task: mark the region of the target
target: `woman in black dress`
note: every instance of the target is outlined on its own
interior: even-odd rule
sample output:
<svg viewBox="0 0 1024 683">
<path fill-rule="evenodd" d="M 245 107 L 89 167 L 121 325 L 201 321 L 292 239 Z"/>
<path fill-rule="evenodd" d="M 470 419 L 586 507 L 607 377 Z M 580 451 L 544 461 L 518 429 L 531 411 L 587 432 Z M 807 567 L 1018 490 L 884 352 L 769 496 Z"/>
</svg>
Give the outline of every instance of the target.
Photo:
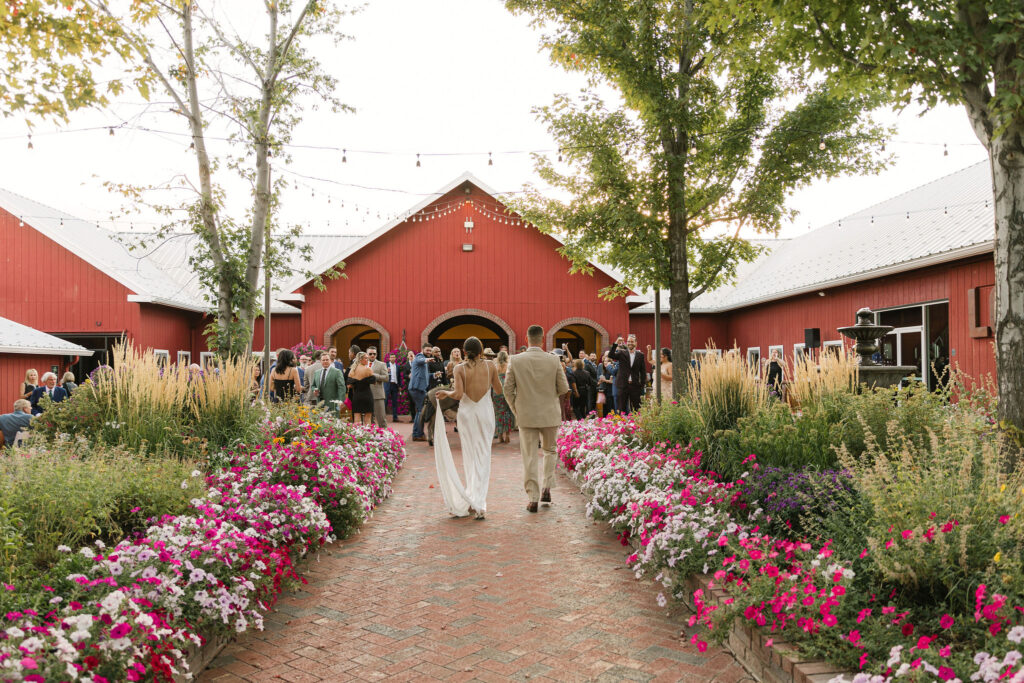
<svg viewBox="0 0 1024 683">
<path fill-rule="evenodd" d="M 294 400 L 295 396 L 301 394 L 302 388 L 296 364 L 296 358 L 294 352 L 289 349 L 282 349 L 277 352 L 276 364 L 270 374 L 272 385 L 271 401 L 276 402 Z"/>
<path fill-rule="evenodd" d="M 370 387 L 375 382 L 375 378 L 369 365 L 369 358 L 365 352 L 359 352 L 355 357 L 348 376 L 349 394 L 351 401 L 351 408 L 353 415 L 353 421 L 362 424 L 370 424 L 373 418 L 374 400 Z"/>
</svg>

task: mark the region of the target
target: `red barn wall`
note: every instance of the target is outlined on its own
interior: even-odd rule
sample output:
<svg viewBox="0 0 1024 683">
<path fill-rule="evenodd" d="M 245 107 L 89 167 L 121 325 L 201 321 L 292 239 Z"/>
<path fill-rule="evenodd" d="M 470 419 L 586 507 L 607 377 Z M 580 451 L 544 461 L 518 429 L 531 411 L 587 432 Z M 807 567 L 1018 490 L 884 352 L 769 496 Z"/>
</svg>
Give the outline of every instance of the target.
<svg viewBox="0 0 1024 683">
<path fill-rule="evenodd" d="M 915 271 L 825 290 L 825 297 L 812 293 L 731 311 L 726 314 L 727 324 L 726 346 L 760 347 L 762 357 L 767 357 L 769 345 L 784 345 L 787 359 L 792 359 L 793 345 L 804 342 L 804 328 L 820 327 L 822 342 L 842 339 L 836 328 L 854 324 L 856 311 L 865 306 L 877 309 L 945 300 L 949 300 L 951 360 L 969 374 L 976 377 L 995 370 L 991 339 L 972 339 L 968 336 L 967 295 L 968 288 L 991 286 L 994 282 L 994 264 L 991 256 L 923 268 Z"/>
<path fill-rule="evenodd" d="M 691 348 L 705 348 L 709 343 L 718 348 L 725 346 L 727 323 L 725 317 L 720 314 L 691 314 Z M 654 314 L 639 314 L 630 316 L 630 332 L 636 334 L 639 347 L 645 349 L 648 344 L 654 349 Z M 671 348 L 671 323 L 669 313 L 661 313 L 661 346 Z"/>
<path fill-rule="evenodd" d="M 289 348 L 303 341 L 301 334 L 302 326 L 302 316 L 298 314 L 276 314 L 271 316 L 271 350 L 275 351 L 281 348 Z M 256 351 L 262 351 L 264 347 L 264 320 L 262 316 L 255 320 L 252 349 Z M 322 342 L 322 335 L 314 339 L 318 344 Z"/>
<path fill-rule="evenodd" d="M 137 305 L 127 301 L 129 290 L 82 259 L 26 224 L 20 228 L 18 218 L 0 209 L 0 244 L 4 245 L 0 258 L 0 316 L 49 333 L 119 333 L 133 329 L 137 314 Z"/>
<path fill-rule="evenodd" d="M 169 351 L 171 363 L 177 362 L 177 351 L 191 351 L 193 362 L 199 362 L 198 352 L 206 348 L 196 348 L 193 332 L 197 327 L 201 331 L 203 325 L 202 314 L 150 304 L 139 304 L 139 322 L 132 336 L 136 346 L 142 349 L 161 349 Z"/>
<path fill-rule="evenodd" d="M 323 292 L 308 284 L 301 289 L 306 298 L 303 308 L 301 338 L 321 342 L 326 331 L 341 320 L 356 317 L 371 319 L 388 331 L 393 346 L 399 344 L 404 330 L 408 344 L 418 349 L 421 333 L 437 316 L 461 309 L 479 309 L 495 315 L 509 325 L 516 335 L 515 345 L 525 344 L 525 329 L 531 324 L 541 324 L 546 330 L 569 317 L 583 317 L 602 325 L 611 337 L 628 329 L 627 308 L 621 300 L 603 301 L 597 291 L 615 282 L 599 270 L 592 276 L 568 273 L 569 263 L 556 252 L 557 241 L 530 228 L 503 223 L 469 206 L 444 216 L 421 222 L 406 221 L 346 259 L 345 279 L 330 281 Z M 471 195 L 464 195 L 461 187 L 438 200 L 441 205 L 459 198 L 495 205 L 495 200 L 474 186 Z M 471 217 L 475 224 L 471 234 L 466 233 L 464 221 Z M 463 243 L 473 244 L 474 251 L 463 252 Z"/>
<path fill-rule="evenodd" d="M 36 369 L 41 377 L 55 364 L 59 367 L 58 381 L 67 367 L 66 357 L 57 355 L 18 354 L 6 353 L 0 353 L 0 413 L 8 413 L 12 411 L 14 401 L 21 396 L 18 392 L 28 369 Z"/>
</svg>

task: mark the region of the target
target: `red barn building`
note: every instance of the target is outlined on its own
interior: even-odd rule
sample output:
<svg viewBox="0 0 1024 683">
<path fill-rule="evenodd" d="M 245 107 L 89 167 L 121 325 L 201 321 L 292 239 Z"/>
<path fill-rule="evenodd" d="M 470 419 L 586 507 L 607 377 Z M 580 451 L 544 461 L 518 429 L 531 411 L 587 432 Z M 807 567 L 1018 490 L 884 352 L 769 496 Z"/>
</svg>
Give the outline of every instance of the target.
<svg viewBox="0 0 1024 683">
<path fill-rule="evenodd" d="M 369 236 L 314 235 L 302 237 L 315 254 L 308 265 L 295 256 L 295 277 L 280 285 L 272 308 L 271 347 L 279 348 L 307 340 L 339 346 L 342 359 L 349 344 L 418 348 L 429 343 L 447 351 L 472 334 L 491 347 L 524 345 L 527 325 L 544 325 L 549 348 L 566 342 L 572 351 L 599 351 L 620 334 L 636 332 L 642 346 L 653 344 L 654 309 L 642 295 L 606 302 L 598 292 L 617 281 L 614 272 L 597 264 L 592 275 L 570 274 L 568 263 L 557 253 L 558 241 L 524 224 L 479 180 L 466 173 Z M 883 343 L 885 359 L 922 368 L 951 361 L 974 376 L 994 371 L 989 301 L 993 285 L 991 184 L 987 164 L 977 164 L 794 239 L 764 241 L 765 251 L 755 262 L 741 266 L 736 283 L 702 295 L 693 302 L 692 346 L 738 347 L 752 359 L 766 358 L 776 348 L 788 359 L 801 352 L 807 329 L 818 329 L 825 345 L 841 344 L 836 327 L 854 323 L 854 311 L 866 305 L 877 311 L 881 322 L 898 328 Z M 166 352 L 170 361 L 198 360 L 207 349 L 203 335 L 209 306 L 188 261 L 195 243 L 193 235 L 176 235 L 142 249 L 127 248 L 140 235 L 116 234 L 14 194 L 0 191 L 0 235 L 5 246 L 0 281 L 0 315 L 101 353 L 124 334 L 140 346 Z M 328 281 L 321 291 L 301 271 L 322 273 L 343 261 L 345 278 Z M 262 321 L 254 329 L 254 349 L 263 348 Z M 663 346 L 670 343 L 667 312 L 662 315 Z"/>
</svg>

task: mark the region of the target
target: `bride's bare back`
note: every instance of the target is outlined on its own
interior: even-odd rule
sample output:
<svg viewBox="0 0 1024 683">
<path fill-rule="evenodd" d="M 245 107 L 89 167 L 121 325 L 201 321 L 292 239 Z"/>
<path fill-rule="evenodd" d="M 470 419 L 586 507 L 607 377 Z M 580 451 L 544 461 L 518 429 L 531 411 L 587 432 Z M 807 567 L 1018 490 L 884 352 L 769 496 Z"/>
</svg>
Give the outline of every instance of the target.
<svg viewBox="0 0 1024 683">
<path fill-rule="evenodd" d="M 477 361 L 466 361 L 456 366 L 454 373 L 455 385 L 451 397 L 459 401 L 464 394 L 474 402 L 479 402 L 491 389 L 497 394 L 503 393 L 496 367 L 491 361 L 485 360 Z"/>
</svg>

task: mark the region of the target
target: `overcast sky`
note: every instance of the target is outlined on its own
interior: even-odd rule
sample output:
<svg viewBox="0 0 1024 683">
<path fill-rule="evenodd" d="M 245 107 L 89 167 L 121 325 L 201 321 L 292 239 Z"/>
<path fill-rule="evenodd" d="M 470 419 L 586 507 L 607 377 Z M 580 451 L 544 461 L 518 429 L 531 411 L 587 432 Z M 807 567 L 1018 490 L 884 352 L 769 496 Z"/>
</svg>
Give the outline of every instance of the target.
<svg viewBox="0 0 1024 683">
<path fill-rule="evenodd" d="M 515 191 L 534 178 L 528 151 L 551 150 L 555 144 L 530 113 L 532 107 L 550 103 L 555 92 L 575 92 L 584 84 L 580 76 L 563 73 L 538 48 L 540 35 L 521 17 L 511 16 L 497 0 L 369 0 L 365 12 L 346 19 L 345 29 L 355 40 L 322 52 L 325 65 L 339 78 L 337 96 L 357 110 L 353 115 L 311 111 L 293 136 L 296 144 L 348 149 L 345 165 L 339 151 L 293 148 L 293 162 L 287 170 L 275 166 L 275 171 L 297 185 L 284 197 L 282 219 L 302 223 L 308 232 L 362 234 L 374 231 L 390 214 L 404 211 L 467 170 L 499 192 Z M 25 124 L 13 118 L 0 120 L 0 186 L 108 227 L 128 229 L 129 221 L 113 223 L 107 219 L 124 205 L 121 197 L 106 190 L 101 183 L 158 183 L 183 172 L 195 176 L 195 159 L 188 151 L 189 138 L 184 122 L 169 115 L 159 91 L 148 105 L 136 94 L 128 94 L 108 110 L 75 114 L 67 126 L 38 125 L 28 151 Z M 986 158 L 985 151 L 971 131 L 962 108 L 942 107 L 919 118 L 917 111 L 885 115 L 900 128 L 888 148 L 896 154 L 896 164 L 882 175 L 820 182 L 794 196 L 790 205 L 802 214 L 781 235 L 791 237 Z M 119 126 L 112 138 L 106 130 L 73 133 L 68 130 L 109 125 Z M 152 228 L 153 215 L 132 219 L 134 228 Z M 421 153 L 421 168 L 415 168 L 416 153 Z"/>
</svg>

